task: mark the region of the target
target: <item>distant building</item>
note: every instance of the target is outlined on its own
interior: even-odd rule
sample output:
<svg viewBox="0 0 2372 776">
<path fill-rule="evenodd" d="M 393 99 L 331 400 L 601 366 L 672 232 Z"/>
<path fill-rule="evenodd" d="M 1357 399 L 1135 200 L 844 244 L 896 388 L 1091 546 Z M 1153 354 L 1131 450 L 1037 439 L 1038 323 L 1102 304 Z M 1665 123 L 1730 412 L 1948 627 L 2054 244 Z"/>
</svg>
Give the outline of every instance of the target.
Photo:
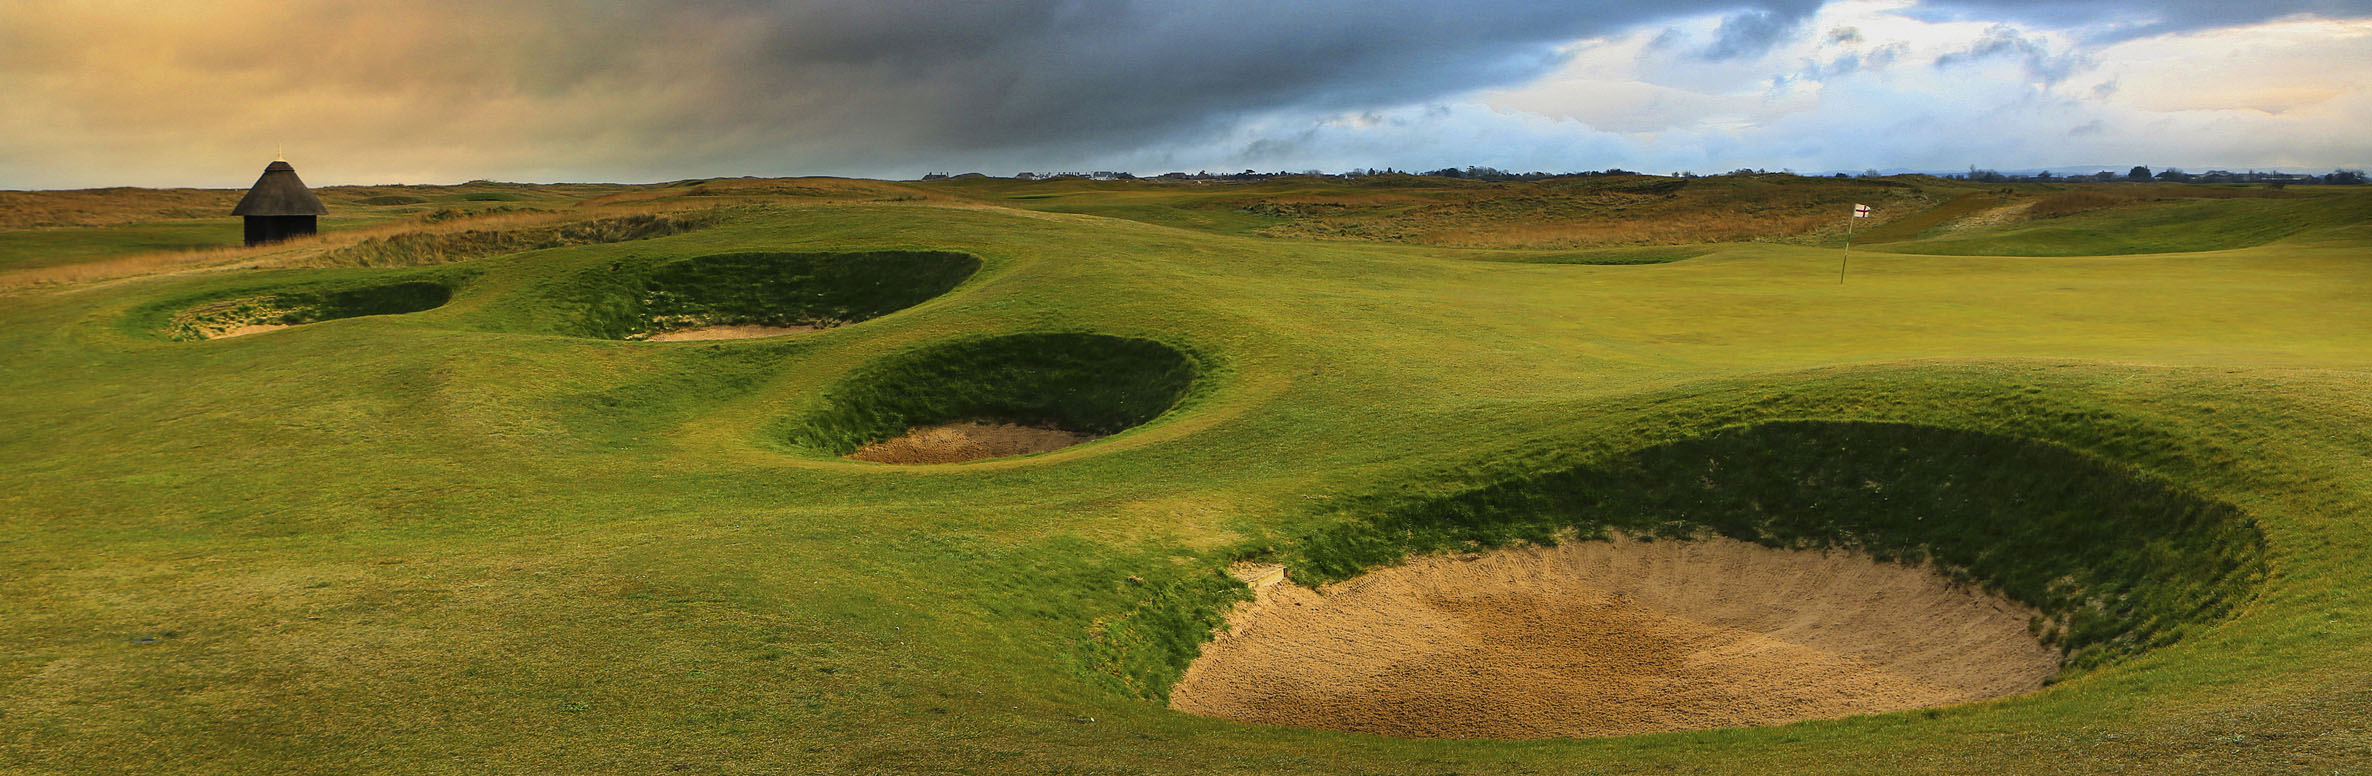
<svg viewBox="0 0 2372 776">
<path fill-rule="evenodd" d="M 232 211 L 233 215 L 243 216 L 245 220 L 245 244 L 251 246 L 282 241 L 296 236 L 316 234 L 318 216 L 326 214 L 326 207 L 305 185 L 287 161 L 274 161 L 268 165 L 258 180 Z"/>
</svg>

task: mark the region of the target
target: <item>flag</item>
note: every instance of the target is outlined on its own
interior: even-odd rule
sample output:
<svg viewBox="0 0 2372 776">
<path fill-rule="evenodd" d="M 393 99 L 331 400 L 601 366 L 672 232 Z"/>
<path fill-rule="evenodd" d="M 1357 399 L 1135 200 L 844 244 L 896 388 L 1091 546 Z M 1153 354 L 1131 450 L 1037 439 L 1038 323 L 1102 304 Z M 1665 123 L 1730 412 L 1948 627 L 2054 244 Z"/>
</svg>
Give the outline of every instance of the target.
<svg viewBox="0 0 2372 776">
<path fill-rule="evenodd" d="M 1868 206 L 1864 204 L 1855 204 L 1853 213 L 1855 218 L 1866 218 L 1871 217 L 1872 209 Z"/>
</svg>

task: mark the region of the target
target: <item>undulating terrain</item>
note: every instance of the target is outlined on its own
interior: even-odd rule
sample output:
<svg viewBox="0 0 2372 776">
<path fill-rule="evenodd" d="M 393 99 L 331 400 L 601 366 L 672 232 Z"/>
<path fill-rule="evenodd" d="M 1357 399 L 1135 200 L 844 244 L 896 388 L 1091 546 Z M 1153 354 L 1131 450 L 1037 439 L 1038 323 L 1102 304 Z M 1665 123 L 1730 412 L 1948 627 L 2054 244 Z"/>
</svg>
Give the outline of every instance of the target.
<svg viewBox="0 0 2372 776">
<path fill-rule="evenodd" d="M 740 179 L 633 185 L 327 187 L 321 237 L 240 249 L 233 191 L 0 192 L 0 710 L 0 773 L 290 773 L 2366 773 L 2372 765 L 2372 358 L 2372 194 L 2358 187 L 1976 184 L 1931 178 L 1659 177 L 1612 175 L 1507 184 L 1401 176 L 1244 182 Z M 1430 555 L 1590 540 L 1615 534 L 1843 551 L 1920 568 L 2019 606 L 2053 662 L 2039 689 L 1976 702 L 1769 726 L 1587 738 L 1430 739 L 1252 724 L 1173 711 L 1169 691 L 1247 590 L 1229 568 L 1270 563 L 1314 587 Z M 930 434 L 962 436 L 987 454 L 883 456 Z M 1841 277 L 1847 211 L 1869 203 Z"/>
</svg>

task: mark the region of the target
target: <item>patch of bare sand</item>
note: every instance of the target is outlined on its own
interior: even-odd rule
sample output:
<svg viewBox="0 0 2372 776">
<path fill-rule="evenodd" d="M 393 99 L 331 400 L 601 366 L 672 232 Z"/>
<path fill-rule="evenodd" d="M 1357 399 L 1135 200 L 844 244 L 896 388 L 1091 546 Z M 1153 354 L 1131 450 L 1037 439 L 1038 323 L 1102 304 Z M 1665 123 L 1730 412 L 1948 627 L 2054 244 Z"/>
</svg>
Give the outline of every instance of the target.
<svg viewBox="0 0 2372 776">
<path fill-rule="evenodd" d="M 2057 669 L 2058 654 L 2029 635 L 2030 608 L 1952 583 L 1931 572 L 1841 552 L 1779 550 L 1729 539 L 1649 542 L 1617 538 L 1465 556 L 1428 556 L 1313 591 L 1286 581 L 1278 566 L 1238 568 L 1256 591 L 1172 689 L 1171 708 L 1241 721 L 1412 737 L 1523 739 L 1596 736 L 1761 725 L 1952 704 L 2036 690 Z"/>
<path fill-rule="evenodd" d="M 1100 436 L 1053 427 L 982 421 L 960 421 L 951 423 L 917 427 L 900 436 L 860 448 L 846 457 L 871 462 L 901 464 L 941 464 L 1013 456 L 1054 450 L 1094 440 Z"/>
<path fill-rule="evenodd" d="M 292 328 L 295 324 L 247 324 L 208 334 L 206 339 L 216 339 L 241 336 Z"/>
<path fill-rule="evenodd" d="M 785 326 L 751 325 L 717 325 L 671 330 L 650 335 L 645 341 L 659 342 L 724 340 L 766 337 L 819 330 L 824 327 L 809 325 Z"/>
</svg>

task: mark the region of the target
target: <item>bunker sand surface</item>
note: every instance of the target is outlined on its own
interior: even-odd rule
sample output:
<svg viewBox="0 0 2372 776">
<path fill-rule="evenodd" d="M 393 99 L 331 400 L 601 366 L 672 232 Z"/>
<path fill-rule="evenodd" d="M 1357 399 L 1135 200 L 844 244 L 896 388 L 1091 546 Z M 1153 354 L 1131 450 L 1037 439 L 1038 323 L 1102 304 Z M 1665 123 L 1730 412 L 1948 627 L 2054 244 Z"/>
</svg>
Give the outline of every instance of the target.
<svg viewBox="0 0 2372 776">
<path fill-rule="evenodd" d="M 654 342 L 703 341 L 759 338 L 821 330 L 820 326 L 719 325 L 674 330 L 653 334 L 645 340 Z"/>
<path fill-rule="evenodd" d="M 879 463 L 906 464 L 929 464 L 952 463 L 1046 452 L 1094 440 L 1101 436 L 1056 428 L 999 422 L 959 421 L 949 423 L 917 427 L 897 437 L 868 445 L 849 454 L 848 458 Z"/>
<path fill-rule="evenodd" d="M 245 324 L 206 335 L 206 339 L 217 339 L 244 336 L 292 328 L 295 324 Z"/>
<path fill-rule="evenodd" d="M 1460 556 L 1429 556 L 1312 591 L 1285 580 L 1279 566 L 1239 567 L 1235 573 L 1255 587 L 1255 600 L 1236 605 L 1227 630 L 1206 646 L 1172 691 L 1170 705 L 1180 711 L 1241 721 L 1410 737 L 1522 739 L 1601 736 L 1770 724 L 1953 704 L 2036 690 L 2056 669 L 2059 655 L 2029 635 L 2031 609 L 1921 570 L 1840 551 L 1779 550 L 1734 540 L 1644 541 L 1617 538 Z"/>
</svg>

